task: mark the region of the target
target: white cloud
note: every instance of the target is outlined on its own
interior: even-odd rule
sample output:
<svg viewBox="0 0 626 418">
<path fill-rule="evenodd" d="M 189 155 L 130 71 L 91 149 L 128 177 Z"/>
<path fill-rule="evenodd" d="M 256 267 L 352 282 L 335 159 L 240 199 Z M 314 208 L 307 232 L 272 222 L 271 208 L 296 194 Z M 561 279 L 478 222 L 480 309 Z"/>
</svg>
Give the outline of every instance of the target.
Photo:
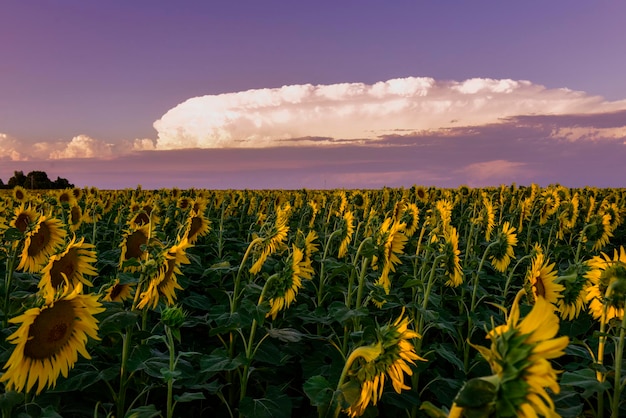
<svg viewBox="0 0 626 418">
<path fill-rule="evenodd" d="M 70 142 L 62 144 L 57 143 L 57 148 L 60 144 L 60 149 L 52 150 L 49 155 L 48 159 L 81 158 L 92 158 L 96 157 L 101 158 L 105 158 L 113 156 L 113 145 L 105 143 L 104 141 L 92 138 L 86 135 L 79 135 L 72 138 Z"/>
<path fill-rule="evenodd" d="M 19 144 L 17 140 L 4 133 L 0 133 L 0 160 L 5 159 L 16 161 L 26 160 L 26 157 L 18 150 Z"/>
<path fill-rule="evenodd" d="M 444 129 L 455 126 L 474 126 L 491 123 L 516 115 L 586 113 L 605 112 L 626 109 L 626 102 L 606 102 L 600 97 L 566 89 L 549 89 L 528 81 L 502 80 L 476 78 L 463 81 L 440 81 L 425 77 L 407 77 L 367 85 L 363 83 L 345 83 L 330 85 L 295 85 L 191 98 L 170 110 L 153 124 L 158 133 L 156 149 L 255 147 L 285 145 L 284 139 L 304 137 L 324 137 L 340 139 L 375 139 L 398 131 L 413 132 Z"/>
</svg>

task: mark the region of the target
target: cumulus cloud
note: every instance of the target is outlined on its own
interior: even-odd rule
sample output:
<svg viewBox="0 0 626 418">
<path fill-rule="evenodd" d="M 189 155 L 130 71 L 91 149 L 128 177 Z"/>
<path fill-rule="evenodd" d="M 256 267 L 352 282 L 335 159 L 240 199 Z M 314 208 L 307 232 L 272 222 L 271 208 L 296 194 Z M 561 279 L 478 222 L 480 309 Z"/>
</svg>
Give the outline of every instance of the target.
<svg viewBox="0 0 626 418">
<path fill-rule="evenodd" d="M 260 89 L 191 98 L 170 110 L 153 124 L 158 134 L 156 149 L 264 147 L 283 145 L 311 145 L 311 138 L 370 141 L 399 132 L 406 134 L 444 129 L 459 126 L 475 126 L 498 122 L 503 119 L 518 115 L 546 114 L 551 115 L 600 113 L 626 109 L 626 102 L 606 102 L 600 97 L 563 88 L 551 89 L 523 80 L 476 78 L 463 81 L 440 81 L 426 77 L 408 77 L 374 83 L 370 85 L 362 83 L 345 83 L 329 85 L 293 85 L 270 89 Z M 316 140 L 317 144 L 334 142 Z M 292 141 L 301 137 L 303 141 Z"/>
<path fill-rule="evenodd" d="M 86 135 L 79 135 L 72 138 L 68 143 L 60 144 L 60 149 L 57 149 L 50 152 L 49 159 L 85 158 L 95 158 L 93 157 L 104 158 L 111 157 L 113 154 L 113 144 L 108 144 L 103 141 L 92 138 Z"/>
<path fill-rule="evenodd" d="M 4 133 L 0 133 L 0 160 L 10 160 L 17 161 L 24 160 L 25 158 L 22 153 L 18 150 L 19 144 L 17 140 Z"/>
<path fill-rule="evenodd" d="M 82 134 L 75 136 L 68 141 L 63 140 L 29 143 L 15 139 L 7 134 L 0 133 L 0 160 L 18 161 L 41 160 L 80 159 L 109 159 L 136 152 L 155 150 L 155 139 L 141 138 L 131 140 L 123 140 L 118 143 L 110 143 Z"/>
</svg>

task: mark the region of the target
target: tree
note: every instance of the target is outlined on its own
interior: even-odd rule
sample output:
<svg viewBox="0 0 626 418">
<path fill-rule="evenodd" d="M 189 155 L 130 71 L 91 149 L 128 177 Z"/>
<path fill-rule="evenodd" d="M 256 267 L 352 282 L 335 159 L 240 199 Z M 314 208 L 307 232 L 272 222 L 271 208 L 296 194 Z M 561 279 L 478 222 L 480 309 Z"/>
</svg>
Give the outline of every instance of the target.
<svg viewBox="0 0 626 418">
<path fill-rule="evenodd" d="M 13 177 L 10 178 L 7 184 L 4 188 L 13 188 L 16 186 L 20 186 L 26 189 L 62 189 L 75 187 L 67 179 L 58 177 L 54 182 L 49 179 L 47 173 L 43 171 L 31 171 L 26 175 L 21 171 L 15 171 Z M 2 186 L 1 182 L 0 186 Z"/>
<path fill-rule="evenodd" d="M 17 186 L 25 187 L 25 184 L 27 179 L 23 172 L 21 171 L 14 171 L 14 175 L 9 179 L 8 184 L 9 188 L 13 188 Z"/>
</svg>

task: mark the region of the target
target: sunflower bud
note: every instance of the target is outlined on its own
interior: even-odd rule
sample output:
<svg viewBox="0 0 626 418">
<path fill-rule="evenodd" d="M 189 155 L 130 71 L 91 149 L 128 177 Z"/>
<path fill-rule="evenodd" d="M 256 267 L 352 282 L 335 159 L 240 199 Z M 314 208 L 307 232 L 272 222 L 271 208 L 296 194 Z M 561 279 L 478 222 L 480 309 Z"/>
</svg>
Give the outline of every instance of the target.
<svg viewBox="0 0 626 418">
<path fill-rule="evenodd" d="M 187 314 L 183 309 L 177 306 L 168 307 L 163 310 L 161 314 L 161 322 L 172 329 L 179 329 L 185 321 Z"/>
</svg>

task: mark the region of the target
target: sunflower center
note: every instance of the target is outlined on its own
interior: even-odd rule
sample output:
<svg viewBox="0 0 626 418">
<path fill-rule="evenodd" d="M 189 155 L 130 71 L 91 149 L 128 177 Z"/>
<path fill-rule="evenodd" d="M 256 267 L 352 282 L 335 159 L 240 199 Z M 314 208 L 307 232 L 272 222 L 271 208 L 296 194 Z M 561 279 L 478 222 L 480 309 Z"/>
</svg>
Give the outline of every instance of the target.
<svg viewBox="0 0 626 418">
<path fill-rule="evenodd" d="M 189 238 L 192 238 L 196 236 L 200 230 L 202 226 L 203 222 L 201 218 L 196 216 L 197 217 L 193 217 L 191 221 L 191 225 L 189 233 Z"/>
<path fill-rule="evenodd" d="M 129 236 L 127 240 L 127 244 L 126 259 L 136 258 L 139 259 L 144 254 L 140 246 L 147 244 L 147 237 L 143 231 L 139 230 L 134 232 Z"/>
<path fill-rule="evenodd" d="M 64 300 L 55 303 L 52 307 L 42 310 L 30 327 L 29 332 L 29 338 L 25 345 L 24 352 L 25 356 L 32 359 L 43 359 L 50 358 L 61 350 L 66 344 L 70 338 L 74 329 L 74 324 L 75 314 L 72 302 Z"/>
<path fill-rule="evenodd" d="M 75 271 L 73 252 L 69 252 L 67 254 L 58 260 L 55 261 L 50 272 L 51 276 L 51 282 L 53 287 L 57 288 L 64 283 L 64 279 L 63 274 L 70 281 Z"/>
<path fill-rule="evenodd" d="M 144 212 L 139 212 L 141 213 L 137 214 L 134 220 L 134 223 L 139 226 L 142 226 L 148 224 L 150 221 L 150 219 L 148 215 Z"/>
<path fill-rule="evenodd" d="M 113 286 L 111 290 L 110 295 L 111 300 L 116 300 L 118 296 L 122 293 L 123 287 L 122 289 L 122 285 L 117 284 Z"/>
<path fill-rule="evenodd" d="M 543 280 L 539 277 L 537 277 L 535 283 L 536 295 L 545 298 L 546 296 L 546 292 L 545 287 L 543 283 Z"/>
<path fill-rule="evenodd" d="M 24 213 L 20 213 L 17 217 L 15 223 L 16 228 L 22 232 L 24 232 L 28 229 L 29 225 L 32 220 L 30 218 L 28 214 Z"/>
<path fill-rule="evenodd" d="M 70 221 L 72 225 L 75 225 L 79 223 L 81 219 L 81 216 L 80 211 L 78 206 L 73 206 L 70 212 Z"/>
<path fill-rule="evenodd" d="M 50 240 L 51 236 L 50 230 L 46 222 L 42 222 L 39 226 L 39 230 L 31 236 L 30 244 L 28 248 L 28 252 L 29 256 L 35 256 L 45 249 Z"/>
</svg>

